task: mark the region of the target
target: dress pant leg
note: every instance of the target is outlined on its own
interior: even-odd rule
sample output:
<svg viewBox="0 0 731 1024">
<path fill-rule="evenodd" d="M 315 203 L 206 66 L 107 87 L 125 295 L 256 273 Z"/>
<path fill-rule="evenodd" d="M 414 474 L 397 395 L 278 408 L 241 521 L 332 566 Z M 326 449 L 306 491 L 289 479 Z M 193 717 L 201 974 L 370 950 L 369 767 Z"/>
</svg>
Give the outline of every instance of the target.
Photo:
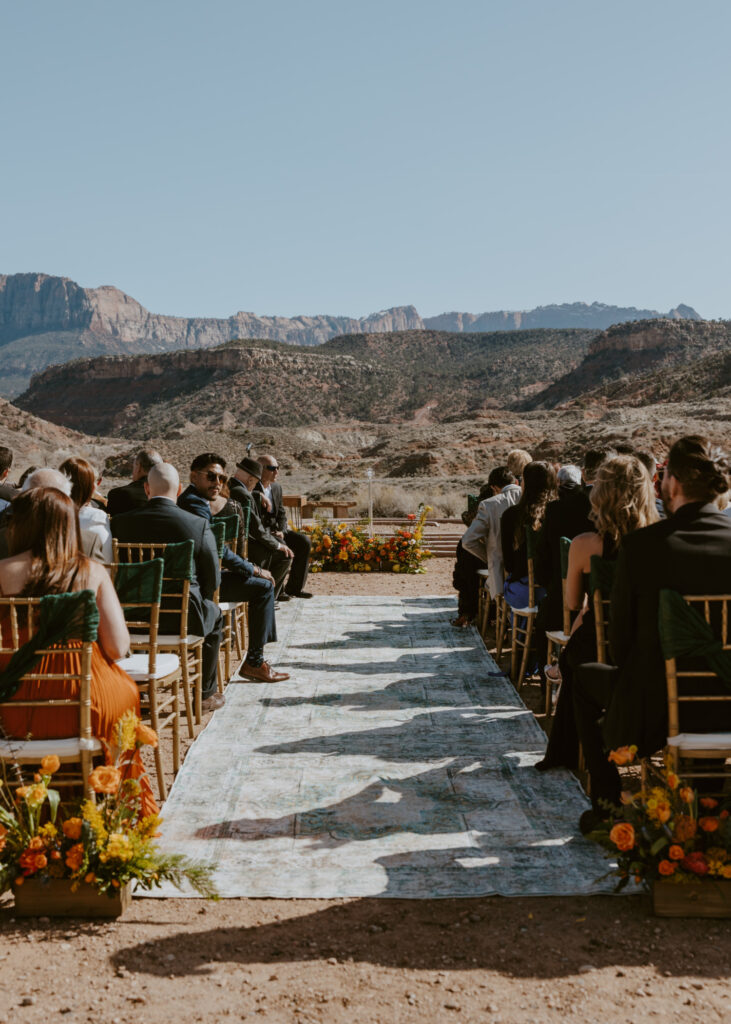
<svg viewBox="0 0 731 1024">
<path fill-rule="evenodd" d="M 618 805 L 620 801 L 621 787 L 619 774 L 615 765 L 608 760 L 599 724 L 599 719 L 609 703 L 618 671 L 617 667 L 596 663 L 579 665 L 575 673 L 573 694 L 576 725 L 587 768 L 590 774 L 592 805 L 600 812 L 607 811 L 602 802 Z"/>
<path fill-rule="evenodd" d="M 274 605 L 274 587 L 270 581 L 259 577 L 252 577 L 247 580 L 235 573 L 225 573 L 222 577 L 220 592 L 222 600 L 244 602 L 248 603 L 249 651 L 261 651 L 266 643 L 277 641 Z"/>
<path fill-rule="evenodd" d="M 285 588 L 286 593 L 291 596 L 296 596 L 304 590 L 309 570 L 309 560 L 311 545 L 310 538 L 305 534 L 289 530 L 285 534 L 285 542 L 295 554 Z"/>
<path fill-rule="evenodd" d="M 222 613 L 218 611 L 214 627 L 205 636 L 202 648 L 202 700 L 206 699 L 217 692 L 217 670 L 220 646 L 222 639 Z"/>
<path fill-rule="evenodd" d="M 481 560 L 464 549 L 460 538 L 457 546 L 456 559 L 453 575 L 453 584 L 458 593 L 458 614 L 466 616 L 473 620 L 477 616 L 479 601 L 479 591 L 480 577 L 476 574 L 479 569 L 484 568 L 484 564 Z"/>
</svg>

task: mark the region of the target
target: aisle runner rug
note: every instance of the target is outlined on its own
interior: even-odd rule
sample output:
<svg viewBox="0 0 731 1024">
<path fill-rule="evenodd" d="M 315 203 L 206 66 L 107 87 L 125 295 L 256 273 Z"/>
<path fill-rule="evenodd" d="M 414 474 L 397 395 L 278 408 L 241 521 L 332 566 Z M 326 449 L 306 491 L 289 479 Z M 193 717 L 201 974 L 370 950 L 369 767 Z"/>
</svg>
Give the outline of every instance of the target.
<svg viewBox="0 0 731 1024">
<path fill-rule="evenodd" d="M 279 643 L 269 652 L 277 666 L 292 673 L 291 680 L 274 686 L 232 681 L 226 691 L 226 702 L 191 748 L 163 809 L 163 847 L 215 865 L 217 886 L 223 897 L 329 898 L 369 896 L 411 898 L 588 894 L 613 891 L 602 850 L 579 835 L 576 822 L 589 803 L 572 774 L 563 771 L 539 773 L 532 767 L 546 748 L 544 733 L 489 654 L 475 629 L 455 630 L 449 623 L 457 612 L 453 598 L 317 597 L 288 603 L 279 614 Z M 180 895 L 167 885 L 158 895 Z"/>
</svg>

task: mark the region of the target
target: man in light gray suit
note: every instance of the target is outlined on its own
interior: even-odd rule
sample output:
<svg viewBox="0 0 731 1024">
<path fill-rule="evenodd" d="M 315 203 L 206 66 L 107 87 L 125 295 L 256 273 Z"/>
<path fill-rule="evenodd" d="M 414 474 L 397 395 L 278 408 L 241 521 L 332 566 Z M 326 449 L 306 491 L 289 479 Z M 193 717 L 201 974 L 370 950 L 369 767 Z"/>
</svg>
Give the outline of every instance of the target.
<svg viewBox="0 0 731 1024">
<path fill-rule="evenodd" d="M 486 564 L 489 571 L 489 588 L 491 595 L 502 594 L 504 573 L 501 546 L 500 520 L 505 510 L 519 501 L 522 489 L 516 482 L 515 476 L 505 467 L 498 467 L 489 474 L 488 483 L 493 492 L 492 496 L 481 502 L 472 523 L 462 538 L 463 548 Z"/>
</svg>

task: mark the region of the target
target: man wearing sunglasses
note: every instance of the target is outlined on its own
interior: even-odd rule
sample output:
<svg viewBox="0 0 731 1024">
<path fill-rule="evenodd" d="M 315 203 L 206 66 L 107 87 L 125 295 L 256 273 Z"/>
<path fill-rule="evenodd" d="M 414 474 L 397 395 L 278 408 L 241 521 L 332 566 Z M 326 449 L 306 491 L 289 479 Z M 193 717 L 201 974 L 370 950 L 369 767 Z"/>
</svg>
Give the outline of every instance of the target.
<svg viewBox="0 0 731 1024">
<path fill-rule="evenodd" d="M 293 552 L 284 541 L 275 536 L 262 521 L 259 502 L 255 500 L 254 491 L 262 476 L 262 467 L 259 461 L 246 456 L 237 463 L 235 473 L 227 482 L 231 498 L 239 502 L 244 510 L 249 509 L 248 556 L 255 564 L 266 567 L 274 578 L 275 596 L 278 600 L 289 599 L 281 594 L 285 579 L 292 563 Z"/>
<path fill-rule="evenodd" d="M 278 480 L 279 466 L 278 461 L 271 455 L 263 454 L 257 457 L 263 471 L 262 475 L 254 490 L 254 496 L 260 495 L 261 505 L 261 518 L 263 523 L 277 539 L 286 544 L 293 553 L 293 559 L 288 578 L 281 598 L 311 598 L 311 594 L 303 589 L 307 580 L 311 542 L 305 534 L 290 529 L 283 501 L 282 487 Z"/>
<path fill-rule="evenodd" d="M 276 682 L 288 679 L 289 674 L 276 672 L 264 659 L 264 644 L 276 641 L 274 598 L 274 582 L 271 574 L 266 570 L 242 558 L 228 547 L 223 547 L 220 598 L 225 601 L 242 601 L 248 603 L 249 625 L 249 647 L 246 658 L 239 667 L 238 672 L 242 677 L 259 682 Z M 191 485 L 178 497 L 178 505 L 186 511 L 206 519 L 210 524 L 212 517 L 210 502 L 217 497 L 226 481 L 225 459 L 216 453 L 209 452 L 197 456 L 190 465 Z"/>
</svg>

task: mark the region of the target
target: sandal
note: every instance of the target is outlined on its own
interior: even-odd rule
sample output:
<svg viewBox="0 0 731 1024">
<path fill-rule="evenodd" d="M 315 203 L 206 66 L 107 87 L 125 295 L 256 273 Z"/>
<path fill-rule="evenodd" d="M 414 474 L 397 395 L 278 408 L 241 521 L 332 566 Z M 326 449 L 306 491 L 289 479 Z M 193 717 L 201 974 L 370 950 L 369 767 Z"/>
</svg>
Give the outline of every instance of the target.
<svg viewBox="0 0 731 1024">
<path fill-rule="evenodd" d="M 459 628 L 465 628 L 469 627 L 472 623 L 472 619 L 465 615 L 460 615 L 455 619 L 451 621 L 451 626 Z"/>
</svg>

